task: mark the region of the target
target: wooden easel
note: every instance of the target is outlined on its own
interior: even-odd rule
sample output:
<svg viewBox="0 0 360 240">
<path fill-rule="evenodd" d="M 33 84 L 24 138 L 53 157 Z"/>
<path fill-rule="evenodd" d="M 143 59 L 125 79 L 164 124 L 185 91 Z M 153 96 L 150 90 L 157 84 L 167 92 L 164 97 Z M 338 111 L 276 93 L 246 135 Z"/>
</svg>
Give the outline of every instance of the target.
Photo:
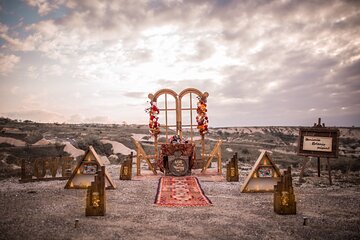
<svg viewBox="0 0 360 240">
<path fill-rule="evenodd" d="M 306 165 L 310 160 L 309 156 L 305 156 L 305 158 L 303 161 L 303 162 L 300 174 L 299 180 L 300 184 L 303 180 L 303 177 Z M 313 129 L 317 130 L 321 130 L 325 129 L 325 124 L 323 123 L 321 123 L 321 118 L 318 118 L 318 124 L 314 123 Z M 329 180 L 329 184 L 332 185 L 331 167 L 329 157 L 326 157 L 327 161 L 328 175 Z M 320 155 L 316 155 L 310 155 L 317 157 L 317 174 L 319 178 L 320 176 L 321 169 L 320 160 Z M 336 152 L 336 158 L 337 156 L 337 149 L 333 150 Z M 299 149 L 300 147 L 300 140 L 299 142 Z M 335 145 L 338 146 L 338 144 Z M 300 136 L 299 137 L 300 139 Z"/>
<path fill-rule="evenodd" d="M 141 160 L 145 160 L 147 163 L 149 167 L 154 174 L 155 175 L 157 175 L 157 172 L 150 160 L 152 159 L 156 160 L 158 157 L 157 143 L 156 145 L 155 143 L 155 154 L 153 155 L 147 155 L 140 143 L 134 139 L 133 140 L 133 141 L 135 145 L 137 154 L 136 155 L 136 162 L 137 170 L 136 175 L 139 176 L 141 175 Z"/>
<path fill-rule="evenodd" d="M 201 173 L 205 173 L 209 166 L 213 158 L 215 157 L 217 158 L 218 172 L 220 175 L 222 172 L 222 163 L 221 148 L 222 140 L 218 140 L 216 144 L 210 154 L 202 154 L 202 157 L 206 157 L 207 158 L 205 162 L 204 160 L 204 166 L 201 172 Z"/>
</svg>

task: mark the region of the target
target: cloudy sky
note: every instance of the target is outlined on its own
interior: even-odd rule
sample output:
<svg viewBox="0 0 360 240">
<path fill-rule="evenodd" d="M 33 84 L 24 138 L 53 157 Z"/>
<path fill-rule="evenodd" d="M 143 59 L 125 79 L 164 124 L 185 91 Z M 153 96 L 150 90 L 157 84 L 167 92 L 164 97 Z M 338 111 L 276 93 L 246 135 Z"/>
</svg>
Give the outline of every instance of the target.
<svg viewBox="0 0 360 240">
<path fill-rule="evenodd" d="M 285 1 L 179 0 L 94 1 L 58 0 L 0 0 L 0 115 L 20 119 L 27 119 L 44 122 L 58 122 L 147 123 L 148 117 L 143 110 L 149 105 L 147 95 L 163 88 L 169 88 L 178 92 L 190 86 L 209 93 L 208 105 L 209 127 L 228 126 L 267 126 L 272 125 L 311 126 L 320 116 L 328 126 L 360 126 L 360 1 Z"/>
</svg>

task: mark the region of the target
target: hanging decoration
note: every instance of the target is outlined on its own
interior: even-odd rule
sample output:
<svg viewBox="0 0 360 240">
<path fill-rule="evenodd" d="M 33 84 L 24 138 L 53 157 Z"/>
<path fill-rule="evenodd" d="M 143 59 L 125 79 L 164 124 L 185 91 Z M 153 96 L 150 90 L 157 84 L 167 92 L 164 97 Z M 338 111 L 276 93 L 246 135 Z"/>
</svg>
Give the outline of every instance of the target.
<svg viewBox="0 0 360 240">
<path fill-rule="evenodd" d="M 199 132 L 201 135 L 205 135 L 208 131 L 208 120 L 207 111 L 206 98 L 202 98 L 198 97 L 199 100 L 197 104 L 197 113 L 196 120 L 198 124 L 197 129 L 198 127 Z"/>
<path fill-rule="evenodd" d="M 152 102 L 151 100 L 150 105 L 151 105 L 148 109 L 144 110 L 149 113 L 149 130 L 151 134 L 155 136 L 159 134 L 160 132 L 160 123 L 158 122 L 159 116 L 158 118 L 159 110 L 157 106 L 156 107 L 156 102 Z"/>
</svg>

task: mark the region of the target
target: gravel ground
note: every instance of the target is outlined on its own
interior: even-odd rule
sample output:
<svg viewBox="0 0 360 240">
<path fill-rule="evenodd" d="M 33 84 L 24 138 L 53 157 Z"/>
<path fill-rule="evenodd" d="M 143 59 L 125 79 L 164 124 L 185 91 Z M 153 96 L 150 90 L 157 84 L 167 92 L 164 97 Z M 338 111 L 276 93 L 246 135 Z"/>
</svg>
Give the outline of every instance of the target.
<svg viewBox="0 0 360 240">
<path fill-rule="evenodd" d="M 360 185 L 356 183 L 348 184 L 335 179 L 332 187 L 307 177 L 307 183 L 295 187 L 298 215 L 277 215 L 273 210 L 273 193 L 240 193 L 240 183 L 243 182 L 243 177 L 237 183 L 219 182 L 201 182 L 204 192 L 214 204 L 210 207 L 190 207 L 180 208 L 158 207 L 153 204 L 156 192 L 158 181 L 154 180 L 132 181 L 120 181 L 115 178 L 118 169 L 112 168 L 110 172 L 117 185 L 117 190 L 107 190 L 107 212 L 105 217 L 85 217 L 85 200 L 86 190 L 64 190 L 66 181 L 38 182 L 21 184 L 14 178 L 0 181 L 0 239 L 157 239 L 335 239 L 360 239 Z M 308 226 L 303 226 L 303 217 L 308 217 Z M 79 228 L 74 228 L 75 219 L 79 219 Z"/>
</svg>

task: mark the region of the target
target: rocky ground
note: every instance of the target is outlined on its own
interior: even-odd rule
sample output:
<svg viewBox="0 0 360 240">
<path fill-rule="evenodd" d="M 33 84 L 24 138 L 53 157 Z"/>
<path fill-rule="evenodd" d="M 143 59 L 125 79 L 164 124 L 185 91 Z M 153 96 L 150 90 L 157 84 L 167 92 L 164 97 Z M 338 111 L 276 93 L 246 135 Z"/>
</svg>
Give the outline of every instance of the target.
<svg viewBox="0 0 360 240">
<path fill-rule="evenodd" d="M 326 174 L 319 178 L 314 175 L 305 177 L 305 183 L 298 185 L 297 180 L 297 174 L 294 170 L 294 186 L 297 204 L 297 215 L 277 215 L 273 210 L 273 193 L 240 193 L 240 186 L 247 174 L 242 174 L 239 182 L 214 182 L 200 181 L 205 193 L 214 204 L 210 207 L 193 207 L 179 208 L 159 207 L 153 204 L 157 188 L 158 182 L 155 178 L 145 178 L 140 181 L 118 181 L 119 165 L 111 165 L 108 169 L 117 186 L 117 190 L 107 190 L 107 212 L 105 217 L 85 217 L 85 190 L 64 190 L 66 181 L 38 182 L 20 184 L 17 178 L 11 178 L 0 181 L 0 239 L 159 239 L 360 239 L 360 172 L 353 172 L 347 176 L 335 174 L 333 186 L 329 186 Z M 75 219 L 79 219 L 79 226 L 74 228 Z M 307 225 L 302 224 L 307 217 Z"/>
</svg>

